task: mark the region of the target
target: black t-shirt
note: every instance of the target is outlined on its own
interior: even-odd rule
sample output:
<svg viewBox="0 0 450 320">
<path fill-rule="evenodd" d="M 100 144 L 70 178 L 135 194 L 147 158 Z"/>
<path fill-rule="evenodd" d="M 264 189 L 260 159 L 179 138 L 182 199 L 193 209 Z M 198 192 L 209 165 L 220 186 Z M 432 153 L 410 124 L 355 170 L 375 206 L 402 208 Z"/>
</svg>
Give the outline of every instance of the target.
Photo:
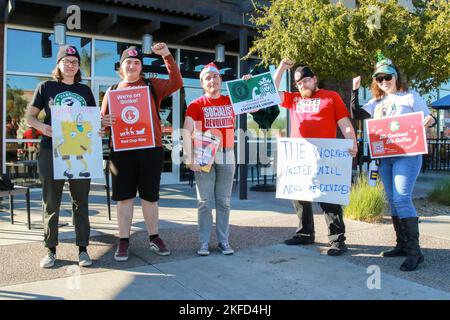
<svg viewBox="0 0 450 320">
<path fill-rule="evenodd" d="M 51 113 L 50 106 L 96 106 L 95 99 L 91 90 L 88 86 L 80 83 L 75 83 L 71 85 L 68 85 L 61 82 L 53 81 L 46 81 L 39 84 L 35 91 L 31 104 L 31 105 L 41 110 L 44 109 L 46 114 L 44 121 L 45 124 L 51 125 Z M 41 139 L 41 148 L 52 149 L 52 142 L 51 137 L 43 135 Z"/>
</svg>

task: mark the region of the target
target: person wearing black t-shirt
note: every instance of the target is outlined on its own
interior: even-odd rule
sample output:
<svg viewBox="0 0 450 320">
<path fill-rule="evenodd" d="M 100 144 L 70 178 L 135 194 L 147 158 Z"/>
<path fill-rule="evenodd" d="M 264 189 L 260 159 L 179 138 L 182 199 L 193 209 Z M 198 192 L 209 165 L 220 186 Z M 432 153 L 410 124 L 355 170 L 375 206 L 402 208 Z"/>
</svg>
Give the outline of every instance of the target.
<svg viewBox="0 0 450 320">
<path fill-rule="evenodd" d="M 62 194 L 65 181 L 53 179 L 53 164 L 52 147 L 51 106 L 95 106 L 96 104 L 92 91 L 87 85 L 81 84 L 80 57 L 77 50 L 74 46 L 66 45 L 60 47 L 57 57 L 57 64 L 52 73 L 54 80 L 41 82 L 36 89 L 31 103 L 27 110 L 26 116 L 27 124 L 42 132 L 40 151 L 38 157 L 38 168 L 42 187 L 44 218 L 44 244 L 49 250 L 39 265 L 43 268 L 53 268 L 56 258 L 56 247 L 58 243 L 58 221 Z M 89 245 L 90 228 L 88 208 L 88 196 L 90 188 L 90 179 L 78 179 L 73 173 L 65 171 L 69 183 L 73 209 L 73 220 L 76 236 L 76 244 L 79 248 L 79 265 L 85 267 L 90 266 L 92 262 L 85 248 Z M 42 109 L 46 113 L 43 123 L 36 118 Z"/>
</svg>

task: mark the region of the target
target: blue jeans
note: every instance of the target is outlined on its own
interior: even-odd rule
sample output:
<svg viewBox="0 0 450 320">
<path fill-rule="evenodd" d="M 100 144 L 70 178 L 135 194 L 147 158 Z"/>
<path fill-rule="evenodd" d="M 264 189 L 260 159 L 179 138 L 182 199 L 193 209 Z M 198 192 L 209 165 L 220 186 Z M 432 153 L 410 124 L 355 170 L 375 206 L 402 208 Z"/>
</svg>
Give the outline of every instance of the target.
<svg viewBox="0 0 450 320">
<path fill-rule="evenodd" d="M 420 172 L 422 164 L 422 155 L 418 155 L 416 156 L 394 157 L 380 159 L 379 173 L 389 202 L 392 216 L 397 216 L 401 219 L 413 217 L 417 217 L 417 213 L 412 201 L 412 195 L 415 183 Z"/>
<path fill-rule="evenodd" d="M 228 164 L 222 164 L 214 163 L 209 173 L 203 172 L 195 172 L 195 176 L 198 202 L 198 223 L 199 239 L 200 243 L 209 243 L 213 222 L 212 211 L 215 206 L 216 212 L 216 228 L 217 240 L 220 242 L 228 242 L 229 234 L 229 220 L 232 190 L 235 167 L 234 163 Z M 222 153 L 218 151 L 216 158 L 222 157 Z M 234 153 L 230 153 L 230 157 L 234 159 Z M 231 163 L 229 161 L 224 163 Z"/>
</svg>

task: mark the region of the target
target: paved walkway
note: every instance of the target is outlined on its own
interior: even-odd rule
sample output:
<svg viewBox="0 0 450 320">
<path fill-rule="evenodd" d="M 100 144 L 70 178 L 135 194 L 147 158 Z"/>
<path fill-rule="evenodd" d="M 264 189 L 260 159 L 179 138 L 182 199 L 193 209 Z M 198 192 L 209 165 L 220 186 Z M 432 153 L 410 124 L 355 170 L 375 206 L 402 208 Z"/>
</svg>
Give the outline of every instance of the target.
<svg viewBox="0 0 450 320">
<path fill-rule="evenodd" d="M 398 271 L 402 258 L 381 258 L 378 253 L 394 243 L 394 235 L 391 224 L 370 224 L 346 219 L 349 253 L 339 257 L 329 257 L 321 253 L 327 245 L 327 233 L 323 215 L 317 210 L 315 215 L 317 244 L 310 246 L 286 246 L 281 242 L 293 234 L 297 220 L 289 201 L 274 199 L 274 193 L 250 192 L 247 201 L 238 200 L 238 190 L 234 190 L 231 219 L 231 241 L 237 252 L 232 256 L 223 256 L 215 247 L 215 236 L 211 244 L 214 249 L 209 257 L 198 257 L 195 252 L 197 248 L 195 188 L 177 185 L 164 187 L 161 193 L 160 210 L 160 233 L 174 253 L 169 257 L 156 256 L 148 250 L 148 240 L 140 209 L 136 207 L 131 244 L 131 257 L 126 263 L 118 263 L 113 260 L 116 240 L 117 226 L 114 212 L 112 221 L 108 221 L 104 194 L 95 191 L 91 193 L 92 241 L 89 251 L 94 261 L 92 268 L 80 269 L 76 265 L 77 253 L 73 241 L 69 198 L 65 195 L 61 214 L 63 222 L 68 222 L 69 226 L 61 228 L 61 243 L 58 247 L 58 262 L 53 270 L 43 270 L 37 265 L 45 251 L 41 242 L 42 236 L 39 192 L 32 192 L 32 216 L 34 230 L 26 230 L 24 204 L 17 205 L 16 225 L 10 226 L 8 213 L 0 212 L 0 270 L 0 299 L 185 299 L 189 300 L 232 299 L 265 299 L 450 299 L 450 217 L 444 216 L 421 218 L 421 242 L 426 260 L 418 271 L 409 273 Z M 426 191 L 423 186 L 415 196 L 420 198 Z M 423 176 L 423 182 L 429 181 L 430 176 Z"/>
</svg>

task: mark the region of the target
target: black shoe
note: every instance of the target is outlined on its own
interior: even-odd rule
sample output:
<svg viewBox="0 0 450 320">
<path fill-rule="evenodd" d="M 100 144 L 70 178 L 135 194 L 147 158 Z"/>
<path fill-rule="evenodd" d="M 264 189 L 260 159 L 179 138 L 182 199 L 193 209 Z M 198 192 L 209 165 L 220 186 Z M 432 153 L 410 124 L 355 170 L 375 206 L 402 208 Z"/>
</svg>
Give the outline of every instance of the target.
<svg viewBox="0 0 450 320">
<path fill-rule="evenodd" d="M 424 257 L 421 251 L 419 244 L 419 238 L 418 217 L 413 217 L 411 218 L 405 218 L 400 220 L 402 225 L 403 230 L 405 234 L 407 246 L 407 257 L 400 267 L 400 271 L 412 271 L 416 270 L 420 263 L 424 263 Z"/>
<path fill-rule="evenodd" d="M 80 172 L 79 175 L 81 177 L 90 177 L 90 173 L 86 171 L 82 171 L 84 172 Z"/>
<path fill-rule="evenodd" d="M 288 239 L 283 242 L 287 245 L 307 245 L 312 244 L 314 243 L 314 239 L 310 238 L 312 237 L 298 236 L 294 236 L 290 239 Z"/>
<path fill-rule="evenodd" d="M 338 241 L 336 242 L 332 242 L 330 247 L 327 251 L 327 255 L 333 256 L 337 256 L 341 255 L 347 251 L 348 249 L 344 241 Z"/>
<path fill-rule="evenodd" d="M 405 233 L 402 228 L 399 217 L 397 216 L 392 216 L 392 220 L 395 232 L 396 232 L 396 245 L 393 249 L 386 251 L 381 252 L 381 256 L 386 257 L 390 257 L 407 256 L 406 241 Z"/>
<path fill-rule="evenodd" d="M 65 176 L 69 179 L 72 179 L 73 178 L 73 174 L 68 170 L 67 170 L 62 174 Z"/>
</svg>

